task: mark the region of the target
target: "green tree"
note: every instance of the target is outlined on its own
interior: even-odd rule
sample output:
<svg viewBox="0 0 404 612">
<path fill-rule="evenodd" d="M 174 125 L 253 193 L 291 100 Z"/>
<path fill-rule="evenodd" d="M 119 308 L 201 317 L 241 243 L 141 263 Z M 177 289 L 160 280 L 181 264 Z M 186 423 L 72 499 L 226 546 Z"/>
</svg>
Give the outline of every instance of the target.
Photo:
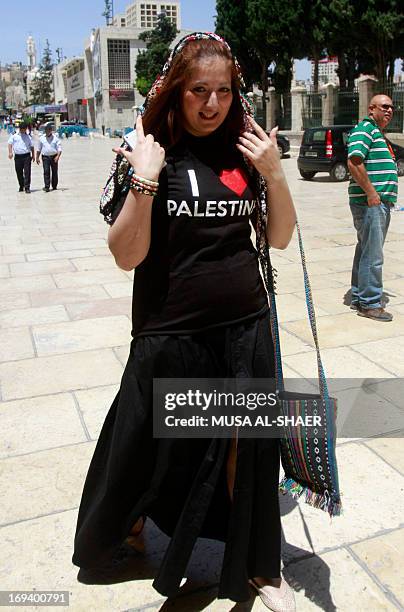
<svg viewBox="0 0 404 612">
<path fill-rule="evenodd" d="M 292 69 L 292 57 L 298 57 L 301 52 L 300 44 L 301 34 L 301 23 L 303 16 L 302 0 L 290 0 L 286 3 L 282 0 L 247 0 L 246 7 L 247 25 L 247 37 L 254 49 L 260 64 L 260 88 L 265 93 L 268 87 L 268 70 L 271 66 L 270 72 L 272 85 L 280 92 L 284 91 L 290 88 Z"/>
<path fill-rule="evenodd" d="M 227 41 L 231 47 L 240 64 L 247 89 L 251 89 L 252 85 L 260 80 L 260 76 L 261 72 L 259 59 L 253 46 L 247 36 L 247 0 L 217 0 L 216 7 L 215 31 Z"/>
<path fill-rule="evenodd" d="M 38 72 L 34 78 L 31 85 L 30 104 L 50 104 L 53 100 L 53 69 L 52 54 L 48 39 L 46 39 L 46 44 L 43 52 L 41 61 Z"/>
<path fill-rule="evenodd" d="M 390 65 L 389 74 L 389 79 L 391 83 L 392 81 L 394 70 L 393 64 L 396 57 L 402 55 L 404 51 L 404 16 L 401 3 L 396 0 L 358 0 L 355 4 L 358 19 L 360 24 L 361 40 L 364 49 L 372 56 L 374 63 L 374 72 L 379 81 L 379 85 L 383 85 L 387 80 L 387 69 Z"/>
<path fill-rule="evenodd" d="M 136 71 L 136 89 L 144 96 L 147 94 L 151 86 L 158 75 L 168 56 L 171 42 L 174 40 L 177 33 L 176 27 L 171 22 L 164 13 L 161 13 L 158 18 L 156 27 L 154 29 L 142 32 L 139 36 L 140 39 L 146 42 L 146 50 L 138 52 L 135 69 Z"/>
</svg>

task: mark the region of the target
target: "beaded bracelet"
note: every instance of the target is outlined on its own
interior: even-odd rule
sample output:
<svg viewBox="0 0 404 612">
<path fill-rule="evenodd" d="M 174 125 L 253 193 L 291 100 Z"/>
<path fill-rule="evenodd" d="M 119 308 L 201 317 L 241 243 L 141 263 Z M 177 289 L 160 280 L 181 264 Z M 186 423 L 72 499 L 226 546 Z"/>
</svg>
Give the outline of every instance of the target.
<svg viewBox="0 0 404 612">
<path fill-rule="evenodd" d="M 134 189 L 140 193 L 153 197 L 157 195 L 157 189 L 148 188 L 147 186 L 142 184 L 135 181 L 131 181 L 131 188 Z"/>
<path fill-rule="evenodd" d="M 149 186 L 150 187 L 155 188 L 157 189 L 159 184 L 158 182 L 147 179 L 144 178 L 134 173 L 132 176 L 132 179 L 140 183 L 144 183 L 144 184 Z"/>
</svg>

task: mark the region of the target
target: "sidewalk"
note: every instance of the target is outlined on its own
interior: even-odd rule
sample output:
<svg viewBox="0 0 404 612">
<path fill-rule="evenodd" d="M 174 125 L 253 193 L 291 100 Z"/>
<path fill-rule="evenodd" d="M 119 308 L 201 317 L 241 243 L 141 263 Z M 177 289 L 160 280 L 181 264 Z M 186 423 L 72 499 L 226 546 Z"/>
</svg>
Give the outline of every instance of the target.
<svg viewBox="0 0 404 612">
<path fill-rule="evenodd" d="M 98 212 L 98 199 L 113 157 L 111 149 L 117 141 L 72 138 L 65 142 L 60 165 L 60 186 L 56 192 L 43 193 L 42 167 L 33 167 L 32 194 L 19 193 L 14 167 L 6 156 L 6 135 L 0 134 L 2 193 L 0 205 L 0 431 L 1 543 L 0 590 L 61 590 L 70 592 L 70 610 L 106 612 L 137 611 L 266 611 L 258 597 L 243 605 L 215 599 L 223 546 L 208 540 L 200 540 L 187 574 L 188 580 L 176 602 L 167 602 L 150 586 L 167 540 L 149 521 L 146 528 L 146 557 L 133 555 L 127 560 L 126 574 L 120 573 L 120 580 L 136 579 L 113 585 L 114 573 L 104 575 L 103 584 L 87 585 L 76 582 L 77 570 L 71 563 L 74 528 L 84 478 L 103 420 L 119 386 L 129 347 L 132 275 L 117 268 L 106 246 L 107 226 Z M 338 455 L 344 514 L 331 522 L 327 514 L 282 496 L 283 553 L 284 575 L 295 590 L 298 611 L 320 610 L 365 611 L 404 610 L 404 446 L 402 438 L 340 439 Z M 404 212 L 393 213 L 385 254 L 385 291 L 394 320 L 383 324 L 359 317 L 347 306 L 351 264 L 355 238 L 346 197 L 347 184 L 331 183 L 325 174 L 308 183 L 299 179 L 294 157 L 283 161 L 299 213 L 316 308 L 319 335 L 326 372 L 348 403 L 353 391 L 346 391 L 344 379 L 357 379 L 357 387 L 373 382 L 368 398 L 370 416 L 389 402 L 395 422 L 386 424 L 386 432 L 404 421 L 404 401 L 391 381 L 404 374 Z M 286 377 L 315 378 L 315 355 L 307 318 L 299 254 L 295 238 L 289 250 L 273 254 L 273 263 L 278 271 L 278 306 Z M 398 189 L 403 203 L 404 178 Z"/>
</svg>

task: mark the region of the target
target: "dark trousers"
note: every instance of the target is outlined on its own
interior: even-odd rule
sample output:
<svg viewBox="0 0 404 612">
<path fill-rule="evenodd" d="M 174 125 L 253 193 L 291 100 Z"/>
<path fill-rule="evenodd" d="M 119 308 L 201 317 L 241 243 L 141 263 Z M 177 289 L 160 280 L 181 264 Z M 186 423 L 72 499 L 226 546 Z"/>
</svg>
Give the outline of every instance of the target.
<svg viewBox="0 0 404 612">
<path fill-rule="evenodd" d="M 56 155 L 52 156 L 42 156 L 44 177 L 45 188 L 49 188 L 51 182 L 54 190 L 58 184 L 58 164 L 55 160 Z"/>
<path fill-rule="evenodd" d="M 27 153 L 27 154 L 14 154 L 15 168 L 20 188 L 23 189 L 23 188 L 28 189 L 30 188 L 31 176 L 31 154 Z"/>
</svg>

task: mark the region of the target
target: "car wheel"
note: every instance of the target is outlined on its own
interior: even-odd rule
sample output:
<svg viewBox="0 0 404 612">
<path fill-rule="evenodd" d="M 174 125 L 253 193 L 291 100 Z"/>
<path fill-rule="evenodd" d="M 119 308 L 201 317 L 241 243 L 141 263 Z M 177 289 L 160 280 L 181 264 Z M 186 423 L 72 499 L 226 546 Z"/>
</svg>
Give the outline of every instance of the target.
<svg viewBox="0 0 404 612">
<path fill-rule="evenodd" d="M 300 174 L 304 180 L 310 180 L 315 176 L 316 172 L 311 171 L 307 171 L 299 170 Z"/>
<path fill-rule="evenodd" d="M 404 176 L 404 158 L 402 158 L 397 160 L 397 169 L 398 175 L 399 177 Z"/>
<path fill-rule="evenodd" d="M 330 173 L 331 178 L 336 181 L 340 182 L 345 181 L 348 177 L 348 170 L 346 165 L 342 162 L 337 162 L 331 170 Z"/>
<path fill-rule="evenodd" d="M 278 146 L 277 146 L 280 157 L 281 158 L 283 158 L 284 153 L 283 148 L 282 146 L 278 144 Z"/>
</svg>

